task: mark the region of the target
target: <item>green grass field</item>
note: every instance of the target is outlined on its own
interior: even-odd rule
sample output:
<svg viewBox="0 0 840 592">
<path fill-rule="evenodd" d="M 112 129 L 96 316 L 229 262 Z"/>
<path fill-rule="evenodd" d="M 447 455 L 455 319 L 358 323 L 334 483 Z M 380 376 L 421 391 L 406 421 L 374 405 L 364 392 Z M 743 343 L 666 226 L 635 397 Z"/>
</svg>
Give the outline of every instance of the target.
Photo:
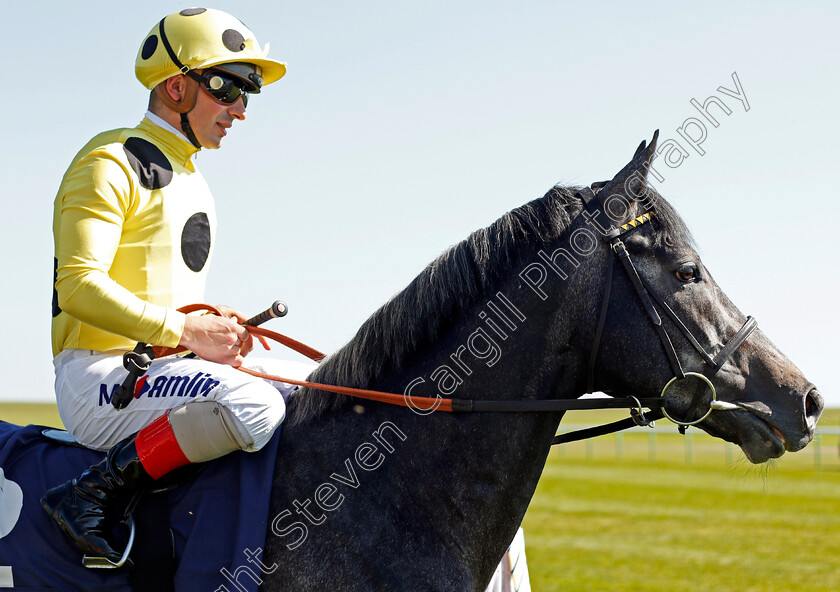
<svg viewBox="0 0 840 592">
<path fill-rule="evenodd" d="M 663 422 L 655 432 L 639 429 L 619 437 L 607 436 L 553 450 L 524 522 L 527 557 L 534 592 L 615 591 L 651 592 L 656 591 L 840 591 L 840 463 L 838 435 L 826 433 L 804 450 L 761 466 L 750 465 L 736 448 L 691 429 L 688 437 L 680 436 L 673 425 Z M 62 424 L 53 405 L 0 404 L 0 419 L 20 424 L 35 423 L 57 426 Z M 570 413 L 565 422 L 591 424 L 611 419 L 610 413 Z M 840 422 L 840 409 L 828 410 L 819 425 L 836 429 Z"/>
<path fill-rule="evenodd" d="M 15 424 L 22 425 L 34 424 L 50 426 L 60 428 L 64 427 L 59 415 L 56 405 L 52 404 L 24 403 L 0 403 L 0 420 Z"/>
<path fill-rule="evenodd" d="M 666 422 L 654 438 L 641 429 L 620 437 L 608 436 L 552 451 L 524 523 L 528 561 L 533 591 L 632 591 L 636 592 L 718 590 L 745 592 L 793 590 L 840 591 L 840 460 L 837 435 L 822 434 L 818 449 L 814 443 L 802 451 L 760 466 L 751 465 L 736 448 L 696 431 L 687 439 Z M 819 424 L 826 429 L 840 425 L 840 410 L 828 410 Z"/>
</svg>

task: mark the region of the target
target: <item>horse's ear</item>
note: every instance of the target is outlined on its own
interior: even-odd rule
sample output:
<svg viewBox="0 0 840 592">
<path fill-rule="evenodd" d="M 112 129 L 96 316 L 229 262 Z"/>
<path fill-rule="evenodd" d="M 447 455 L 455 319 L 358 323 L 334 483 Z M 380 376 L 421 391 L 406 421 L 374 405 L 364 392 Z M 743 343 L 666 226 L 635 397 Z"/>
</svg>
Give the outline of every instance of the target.
<svg viewBox="0 0 840 592">
<path fill-rule="evenodd" d="M 646 142 L 647 141 L 643 140 L 638 147 L 634 155 L 632 160 L 636 159 L 638 157 L 645 151 L 646 146 Z M 658 129 L 657 131 L 654 133 L 658 133 Z"/>
<path fill-rule="evenodd" d="M 608 195 L 619 193 L 628 196 L 635 200 L 642 199 L 645 195 L 647 187 L 647 176 L 652 161 L 655 156 L 659 130 L 656 130 L 649 144 L 642 140 L 631 161 L 602 189 Z"/>
</svg>

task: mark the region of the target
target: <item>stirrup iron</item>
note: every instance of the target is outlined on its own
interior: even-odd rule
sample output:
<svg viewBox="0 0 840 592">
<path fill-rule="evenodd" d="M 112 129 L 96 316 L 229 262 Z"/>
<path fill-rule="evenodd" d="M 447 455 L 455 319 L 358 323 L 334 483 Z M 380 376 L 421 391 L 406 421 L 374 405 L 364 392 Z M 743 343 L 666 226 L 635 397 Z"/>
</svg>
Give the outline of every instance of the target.
<svg viewBox="0 0 840 592">
<path fill-rule="evenodd" d="M 104 556 L 88 555 L 84 555 L 82 562 L 83 566 L 90 569 L 118 569 L 124 566 L 128 560 L 135 538 L 135 524 L 132 515 L 129 513 L 122 522 L 129 528 L 129 535 L 124 552 L 118 561 L 114 562 Z"/>
</svg>

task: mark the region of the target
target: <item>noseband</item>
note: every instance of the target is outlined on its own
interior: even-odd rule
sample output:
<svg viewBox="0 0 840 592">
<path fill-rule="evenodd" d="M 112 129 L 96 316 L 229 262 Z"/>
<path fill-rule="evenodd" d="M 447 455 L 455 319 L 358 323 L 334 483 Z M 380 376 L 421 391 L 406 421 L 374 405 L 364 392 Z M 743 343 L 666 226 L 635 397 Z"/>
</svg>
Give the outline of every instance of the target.
<svg viewBox="0 0 840 592">
<path fill-rule="evenodd" d="M 619 260 L 660 340 L 665 354 L 674 373 L 674 377 L 663 388 L 660 396 L 662 400 L 661 415 L 680 426 L 681 431 L 706 419 L 712 410 L 726 410 L 739 409 L 735 405 L 716 400 L 716 392 L 711 379 L 716 375 L 725 363 L 744 342 L 758 326 L 753 317 L 748 317 L 742 327 L 722 347 L 714 358 L 708 353 L 678 316 L 639 274 L 622 240 L 623 236 L 651 220 L 655 213 L 651 211 L 618 228 L 611 225 L 605 229 L 602 239 L 609 247 L 609 258 L 600 314 L 587 370 L 587 394 L 595 390 L 595 368 L 611 296 L 613 272 L 615 257 Z M 702 358 L 706 366 L 702 373 L 684 371 L 678 356 L 655 305 L 654 300 Z M 681 420 L 670 415 L 665 407 L 665 394 L 676 383 L 690 377 L 701 380 L 689 409 L 687 419 Z M 577 193 L 588 211 L 594 217 L 601 213 L 600 202 L 591 188 L 586 188 Z M 706 387 L 711 391 L 711 400 L 704 413 L 701 396 Z M 635 424 L 642 425 L 639 418 L 651 420 L 639 412 L 633 418 Z M 689 418 L 702 412 L 695 420 Z"/>
</svg>

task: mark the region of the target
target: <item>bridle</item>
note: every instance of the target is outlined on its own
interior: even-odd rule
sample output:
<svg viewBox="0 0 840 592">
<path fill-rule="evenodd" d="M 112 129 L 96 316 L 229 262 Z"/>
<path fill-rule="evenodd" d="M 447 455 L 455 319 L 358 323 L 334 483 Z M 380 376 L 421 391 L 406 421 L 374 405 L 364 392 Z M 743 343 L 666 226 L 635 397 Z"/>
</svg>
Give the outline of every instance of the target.
<svg viewBox="0 0 840 592">
<path fill-rule="evenodd" d="M 587 369 L 587 394 L 595 390 L 595 369 L 605 323 L 611 299 L 612 282 L 615 259 L 619 260 L 656 332 L 674 374 L 661 391 L 659 404 L 652 407 L 657 409 L 646 417 L 639 407 L 630 419 L 600 427 L 557 436 L 553 443 L 557 444 L 620 430 L 633 425 L 646 425 L 653 420 L 663 416 L 679 426 L 681 431 L 706 419 L 713 410 L 732 410 L 741 409 L 736 405 L 717 400 L 715 387 L 711 380 L 757 327 L 757 321 L 749 315 L 744 324 L 723 346 L 714 357 L 706 351 L 682 320 L 639 274 L 621 238 L 649 221 L 656 215 L 652 210 L 617 228 L 611 224 L 604 230 L 602 240 L 608 245 L 609 257 L 600 314 Z M 702 373 L 684 371 L 672 342 L 654 305 L 654 300 L 700 355 L 706 366 Z M 689 377 L 698 378 L 700 382 L 693 398 L 686 417 L 690 418 L 700 413 L 695 419 L 678 419 L 669 414 L 665 406 L 665 394 L 674 384 Z M 593 218 L 600 214 L 600 202 L 592 188 L 583 188 L 577 195 Z M 711 399 L 705 410 L 701 406 L 701 396 L 706 387 L 711 391 Z"/>
<path fill-rule="evenodd" d="M 708 354 L 681 319 L 639 274 L 621 238 L 652 220 L 657 214 L 652 210 L 617 228 L 611 224 L 601 231 L 610 252 L 600 313 L 587 369 L 587 394 L 595 390 L 595 369 L 611 297 L 615 260 L 619 260 L 659 338 L 675 376 L 665 384 L 658 397 L 638 398 L 634 396 L 599 398 L 531 400 L 484 400 L 413 396 L 391 393 L 296 380 L 267 374 L 240 367 L 242 371 L 261 378 L 343 395 L 411 408 L 423 414 L 436 411 L 456 413 L 485 412 L 519 413 L 626 408 L 630 410 L 630 418 L 592 428 L 556 435 L 551 444 L 560 444 L 610 433 L 636 426 L 652 426 L 655 419 L 665 417 L 679 426 L 681 431 L 706 419 L 713 410 L 725 411 L 742 409 L 737 405 L 717 400 L 712 378 L 758 326 L 754 318 L 748 317 L 743 325 L 721 348 L 715 356 Z M 130 375 L 111 400 L 116 409 L 124 409 L 136 395 L 134 390 L 136 379 L 148 370 L 152 359 L 176 353 L 184 349 L 155 347 L 140 343 L 134 351 L 125 353 L 124 363 Z M 654 301 L 700 355 L 706 366 L 702 373 L 684 371 Z M 687 419 L 674 418 L 666 409 L 666 393 L 676 383 L 690 377 L 701 380 L 686 414 Z M 243 323 L 252 334 L 272 339 L 318 362 L 324 359 L 325 355 L 310 347 L 284 335 L 256 326 L 271 317 L 266 311 Z M 593 218 L 601 214 L 600 201 L 592 189 L 586 187 L 577 194 Z M 214 307 L 201 304 L 181 308 L 181 312 L 204 310 L 220 314 Z M 704 405 L 702 394 L 708 388 L 711 394 L 709 402 Z"/>
</svg>

